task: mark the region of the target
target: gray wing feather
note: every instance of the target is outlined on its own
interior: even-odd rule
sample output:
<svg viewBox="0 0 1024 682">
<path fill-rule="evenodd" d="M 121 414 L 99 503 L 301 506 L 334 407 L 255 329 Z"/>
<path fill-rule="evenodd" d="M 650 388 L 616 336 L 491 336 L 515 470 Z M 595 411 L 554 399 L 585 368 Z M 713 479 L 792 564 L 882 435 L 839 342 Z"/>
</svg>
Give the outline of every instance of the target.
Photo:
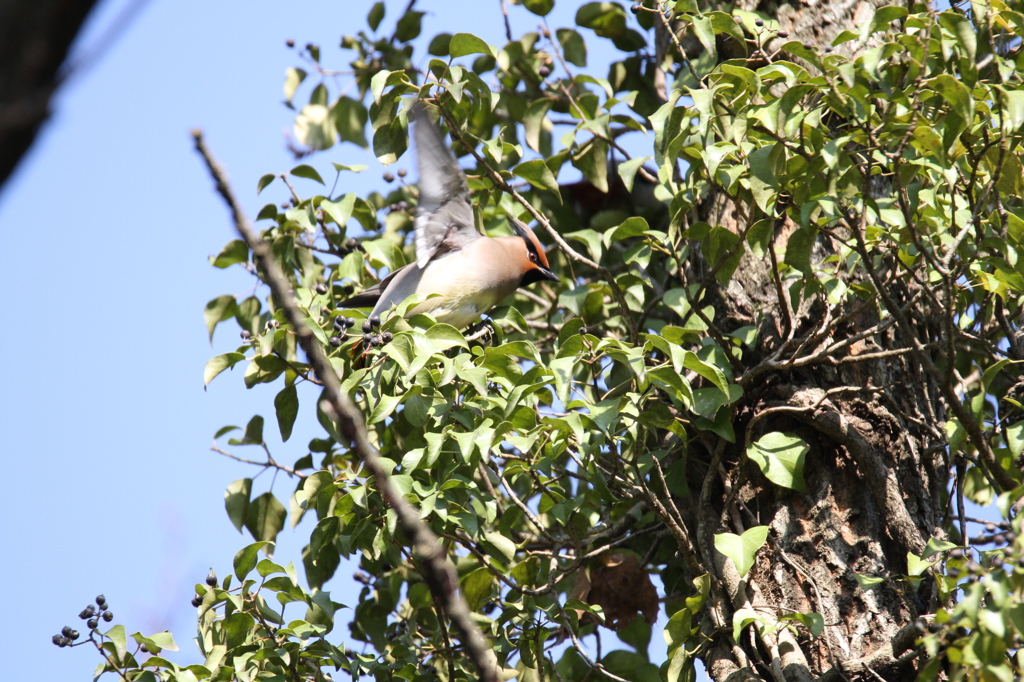
<svg viewBox="0 0 1024 682">
<path fill-rule="evenodd" d="M 444 142 L 438 129 L 430 120 L 423 105 L 418 102 L 414 107 L 414 136 L 418 159 L 420 197 L 414 224 L 415 232 L 415 248 L 418 267 L 422 269 L 436 254 L 460 249 L 481 236 L 475 229 L 470 195 L 464 174 Z"/>
</svg>

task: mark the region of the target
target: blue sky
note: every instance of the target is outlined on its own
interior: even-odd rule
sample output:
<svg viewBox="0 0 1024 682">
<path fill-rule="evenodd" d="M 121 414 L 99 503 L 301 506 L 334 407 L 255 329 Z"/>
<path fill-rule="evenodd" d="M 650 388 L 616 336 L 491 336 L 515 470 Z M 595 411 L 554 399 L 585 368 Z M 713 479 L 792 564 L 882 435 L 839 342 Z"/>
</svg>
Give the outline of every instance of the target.
<svg viewBox="0 0 1024 682">
<path fill-rule="evenodd" d="M 233 554 L 250 540 L 237 534 L 223 510 L 223 491 L 230 482 L 258 471 L 211 453 L 212 435 L 224 424 L 244 424 L 255 413 L 266 415 L 271 451 L 283 461 L 295 460 L 320 428 L 302 414 L 287 448 L 276 442 L 270 390 L 245 391 L 239 373 L 221 375 L 204 393 L 201 373 L 209 357 L 237 347 L 237 330 L 228 323 L 209 344 L 201 313 L 207 301 L 221 294 L 243 294 L 253 283 L 239 268 L 217 271 L 206 260 L 234 236 L 228 214 L 190 144 L 189 129 L 201 126 L 252 217 L 267 200 L 283 200 L 279 183 L 256 197 L 257 178 L 296 166 L 284 143 L 293 114 L 281 104 L 285 68 L 301 64 L 285 39 L 321 44 L 325 65 L 346 67 L 339 36 L 363 29 L 370 1 L 218 2 L 154 0 L 92 69 L 73 78 L 58 94 L 53 117 L 0 195 L 0 289 L 5 295 L 5 325 L 10 333 L 0 421 L 8 518 L 0 527 L 8 610 L 0 638 L 9 653 L 4 670 L 9 679 L 86 680 L 99 658 L 85 648 L 58 651 L 48 640 L 64 625 L 81 626 L 76 614 L 101 591 L 128 632 L 172 630 L 183 652 L 176 661 L 195 662 L 193 588 L 213 566 L 220 574 L 229 573 Z M 493 44 L 505 43 L 499 2 L 458 3 L 422 1 L 424 33 L 471 31 Z M 359 176 L 348 174 L 346 192 L 381 188 L 383 167 L 369 154 L 345 144 L 310 160 L 328 178 L 329 161 L 371 166 Z M 95 12 L 75 49 L 90 51 L 129 1 L 107 0 Z M 281 533 L 276 560 L 296 562 L 311 527 Z M 350 567 L 328 585 L 339 602 L 354 603 Z M 520 7 L 509 6 L 514 32 L 532 30 L 540 20 Z M 572 26 L 573 3 L 561 3 L 549 20 L 551 27 Z M 389 31 L 405 1 L 391 2 L 381 31 Z M 592 64 L 602 60 L 602 42 L 587 31 Z M 273 490 L 285 500 L 295 484 L 279 475 Z M 269 471 L 253 487 L 262 492 L 269 484 Z"/>
</svg>

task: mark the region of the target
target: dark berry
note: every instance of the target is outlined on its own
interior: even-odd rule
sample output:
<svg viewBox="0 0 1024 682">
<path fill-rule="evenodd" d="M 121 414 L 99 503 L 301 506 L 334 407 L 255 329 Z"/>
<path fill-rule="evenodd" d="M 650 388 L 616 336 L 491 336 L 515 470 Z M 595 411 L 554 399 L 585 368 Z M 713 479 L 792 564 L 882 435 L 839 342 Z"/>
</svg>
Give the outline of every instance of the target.
<svg viewBox="0 0 1024 682">
<path fill-rule="evenodd" d="M 101 595 L 96 596 L 95 601 L 100 608 L 104 608 L 106 605 L 106 599 L 104 595 L 100 594 Z"/>
<path fill-rule="evenodd" d="M 71 630 L 69 634 L 65 636 L 67 636 L 71 641 L 73 641 L 77 640 L 80 636 L 79 632 L 75 630 Z"/>
<path fill-rule="evenodd" d="M 81 612 L 80 611 L 79 617 L 84 620 L 89 618 L 95 615 L 96 611 L 95 607 L 90 604 Z"/>
<path fill-rule="evenodd" d="M 395 177 L 392 173 L 388 172 L 385 172 L 382 176 L 385 182 L 390 183 L 394 181 Z"/>
<path fill-rule="evenodd" d="M 1022 557 L 1018 557 L 1016 562 L 1018 566 L 1024 568 L 1024 556 L 1020 556 Z"/>
<path fill-rule="evenodd" d="M 992 542 L 998 545 L 1002 545 L 1006 543 L 1006 536 L 1000 533 L 993 536 L 992 538 Z"/>
<path fill-rule="evenodd" d="M 947 575 L 954 578 L 958 577 L 961 571 L 955 567 L 947 567 Z"/>
<path fill-rule="evenodd" d="M 243 330 L 240 332 L 240 336 L 242 340 L 246 341 L 250 340 L 251 336 L 251 333 L 247 330 Z M 100 606 L 104 606 L 101 603 Z"/>
<path fill-rule="evenodd" d="M 642 7 L 641 7 L 640 3 L 635 3 L 630 7 L 631 11 L 633 14 L 637 14 L 641 11 Z"/>
<path fill-rule="evenodd" d="M 788 31 L 780 30 L 782 31 L 777 31 L 777 34 L 779 38 L 783 38 L 784 39 L 789 37 L 789 35 Z"/>
<path fill-rule="evenodd" d="M 295 40 L 293 39 L 287 39 L 285 42 L 286 46 L 290 48 L 294 48 L 295 44 Z"/>
<path fill-rule="evenodd" d="M 387 331 L 382 333 L 381 337 L 384 343 L 390 343 L 393 339 L 393 334 Z"/>
<path fill-rule="evenodd" d="M 398 177 L 402 178 L 406 178 L 408 171 L 404 168 L 400 168 L 402 169 L 398 169 L 397 173 Z"/>
<path fill-rule="evenodd" d="M 353 579 L 365 585 L 371 584 L 372 580 L 370 576 L 362 571 L 356 571 L 353 575 Z"/>
<path fill-rule="evenodd" d="M 56 634 L 52 636 L 52 643 L 57 646 L 62 646 L 61 642 L 62 643 L 64 638 L 59 634 Z"/>
<path fill-rule="evenodd" d="M 961 548 L 955 548 L 949 551 L 949 557 L 955 559 L 959 559 L 964 557 L 964 550 Z"/>
<path fill-rule="evenodd" d="M 375 346 L 379 346 L 382 345 L 382 341 L 380 337 L 375 335 L 373 335 L 371 339 L 371 345 Z"/>
<path fill-rule="evenodd" d="M 355 320 L 352 318 L 345 318 L 345 322 L 344 323 L 347 328 L 352 328 L 355 324 Z"/>
<path fill-rule="evenodd" d="M 381 320 L 379 316 L 375 315 L 369 318 L 369 322 L 372 328 L 376 328 L 380 326 Z"/>
<path fill-rule="evenodd" d="M 993 533 L 996 529 L 995 523 L 987 522 L 984 527 L 986 532 Z"/>
<path fill-rule="evenodd" d="M 70 640 L 64 637 L 60 637 L 58 642 L 57 643 L 58 646 L 62 648 L 66 647 L 70 645 Z"/>
<path fill-rule="evenodd" d="M 320 283 L 316 285 L 315 289 L 318 294 L 323 295 L 328 293 L 328 289 L 327 285 L 323 283 Z"/>
<path fill-rule="evenodd" d="M 764 21 L 759 18 L 755 20 L 755 26 L 759 27 L 759 28 L 764 26 Z"/>
<path fill-rule="evenodd" d="M 810 43 L 805 43 L 807 42 L 803 43 L 803 48 L 807 50 L 813 50 L 814 46 Z"/>
<path fill-rule="evenodd" d="M 111 611 L 104 611 L 101 616 L 102 618 L 105 622 L 109 622 L 113 620 L 113 615 Z"/>
<path fill-rule="evenodd" d="M 70 637 L 70 635 L 73 631 L 73 629 L 69 626 L 64 626 L 61 631 L 61 635 L 65 637 Z"/>
<path fill-rule="evenodd" d="M 94 617 L 90 618 L 87 622 L 87 626 L 91 629 L 96 629 L 98 626 L 98 618 Z"/>
<path fill-rule="evenodd" d="M 828 54 L 833 52 L 833 47 L 831 46 L 827 46 L 824 48 L 824 52 Z"/>
<path fill-rule="evenodd" d="M 1016 538 L 1016 534 L 1011 531 L 1005 533 L 1006 542 L 1008 543 L 1012 543 L 1014 542 Z"/>
<path fill-rule="evenodd" d="M 742 18 L 738 16 L 734 16 L 734 20 L 736 24 L 742 25 L 743 24 L 743 20 Z"/>
<path fill-rule="evenodd" d="M 336 348 L 340 346 L 342 342 L 340 337 L 336 336 L 332 336 L 329 340 L 329 343 L 331 346 Z"/>
<path fill-rule="evenodd" d="M 939 632 L 943 628 L 940 624 L 934 621 L 933 621 L 928 624 L 928 630 L 933 633 Z"/>
<path fill-rule="evenodd" d="M 360 247 L 359 241 L 354 238 L 349 238 L 346 242 L 346 247 L 353 250 Z"/>
<path fill-rule="evenodd" d="M 345 328 L 344 318 L 339 317 L 334 320 L 333 324 L 333 328 L 337 331 L 343 331 L 346 327 Z"/>
<path fill-rule="evenodd" d="M 205 581 L 208 586 L 215 587 L 217 586 L 217 577 L 214 571 L 211 571 L 206 578 Z"/>
<path fill-rule="evenodd" d="M 366 346 L 371 346 L 373 341 L 375 337 L 370 333 L 366 333 L 363 337 L 363 344 Z"/>
<path fill-rule="evenodd" d="M 372 331 L 373 328 L 369 320 L 365 320 L 361 327 L 364 332 L 364 333 L 368 333 Z"/>
<path fill-rule="evenodd" d="M 581 335 L 585 335 L 589 332 L 586 326 L 581 326 L 577 332 Z"/>
<path fill-rule="evenodd" d="M 545 65 L 538 68 L 538 75 L 542 78 L 547 78 L 551 74 L 551 70 L 549 66 Z"/>
<path fill-rule="evenodd" d="M 977 573 L 981 570 L 981 565 L 977 562 L 972 560 L 968 564 L 966 568 L 967 571 L 972 574 Z"/>
<path fill-rule="evenodd" d="M 149 653 L 149 651 L 145 644 L 144 643 L 140 645 L 140 651 L 144 653 Z"/>
<path fill-rule="evenodd" d="M 1003 564 L 1004 560 L 1002 556 L 997 554 L 993 556 L 990 560 L 990 566 L 994 568 L 1000 568 Z"/>
<path fill-rule="evenodd" d="M 200 595 L 195 595 L 191 601 L 192 602 L 190 602 L 193 607 L 197 607 L 201 606 L 203 599 Z"/>
<path fill-rule="evenodd" d="M 307 51 L 312 51 L 316 49 L 316 46 L 312 43 L 307 43 L 305 47 Z"/>
</svg>

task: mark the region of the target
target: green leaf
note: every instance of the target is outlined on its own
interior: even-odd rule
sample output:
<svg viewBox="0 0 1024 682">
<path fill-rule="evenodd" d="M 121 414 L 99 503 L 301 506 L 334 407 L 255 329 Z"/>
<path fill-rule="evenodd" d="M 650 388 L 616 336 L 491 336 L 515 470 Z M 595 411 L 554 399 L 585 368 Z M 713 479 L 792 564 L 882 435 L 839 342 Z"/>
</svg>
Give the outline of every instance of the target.
<svg viewBox="0 0 1024 682">
<path fill-rule="evenodd" d="M 457 33 L 453 35 L 449 44 L 449 55 L 454 58 L 465 56 L 471 54 L 483 54 L 491 56 L 496 56 L 494 49 L 489 46 L 485 41 L 474 35 L 467 33 Z"/>
<path fill-rule="evenodd" d="M 303 81 L 307 74 L 304 70 L 296 68 L 290 68 L 286 70 L 286 78 L 284 86 L 284 93 L 286 102 L 290 103 L 296 90 Z"/>
<path fill-rule="evenodd" d="M 1005 431 L 1007 443 L 1011 453 L 1014 458 L 1020 457 L 1024 450 L 1024 420 L 1015 423 L 1007 427 Z"/>
<path fill-rule="evenodd" d="M 747 449 L 747 457 L 758 465 L 765 477 L 778 485 L 807 493 L 803 473 L 806 455 L 809 450 L 807 443 L 796 435 L 780 432 L 771 432 L 761 437 Z"/>
<path fill-rule="evenodd" d="M 885 578 L 870 576 L 854 573 L 853 576 L 861 588 L 867 590 L 885 582 Z"/>
<path fill-rule="evenodd" d="M 510 565 L 515 555 L 516 550 L 515 543 L 500 533 L 492 532 L 484 533 L 484 545 L 493 550 L 496 555 L 504 559 L 505 563 Z"/>
<path fill-rule="evenodd" d="M 340 139 L 357 145 L 364 149 L 369 149 L 369 144 L 365 136 L 365 130 L 368 119 L 368 112 L 364 104 L 360 101 L 347 96 L 339 98 L 331 108 L 331 113 L 334 127 Z"/>
<path fill-rule="evenodd" d="M 298 413 L 299 403 L 295 384 L 291 384 L 278 393 L 274 401 L 277 419 L 283 443 L 289 439 Z"/>
<path fill-rule="evenodd" d="M 757 526 L 746 531 L 740 536 L 730 533 L 715 534 L 714 539 L 715 548 L 722 554 L 732 560 L 741 577 L 745 576 L 753 565 L 756 553 L 766 542 L 769 530 L 768 526 Z"/>
<path fill-rule="evenodd" d="M 325 199 L 321 202 L 321 207 L 327 216 L 336 223 L 339 227 L 344 228 L 351 217 L 355 206 L 356 197 L 355 193 L 348 193 L 342 197 L 340 201 L 335 202 Z"/>
<path fill-rule="evenodd" d="M 259 179 L 257 189 L 257 194 L 259 194 L 277 178 L 278 176 L 274 174 L 265 174 Z"/>
<path fill-rule="evenodd" d="M 610 39 L 624 36 L 626 32 L 626 14 L 623 6 L 618 3 L 604 2 L 589 2 L 580 7 L 577 11 L 575 19 L 577 25 L 594 30 L 597 35 Z"/>
<path fill-rule="evenodd" d="M 637 171 L 652 157 L 646 156 L 631 159 L 620 163 L 617 170 L 620 177 L 628 191 L 632 192 Z"/>
<path fill-rule="evenodd" d="M 385 6 L 384 2 L 378 1 L 373 4 L 367 16 L 367 23 L 371 31 L 376 31 L 385 16 Z"/>
<path fill-rule="evenodd" d="M 862 30 L 861 37 L 861 42 L 866 42 L 868 37 L 877 31 L 888 27 L 891 22 L 907 17 L 908 11 L 905 7 L 895 6 L 885 6 L 879 8 L 874 15 L 869 23 L 865 24 Z"/>
<path fill-rule="evenodd" d="M 608 144 L 603 140 L 594 136 L 588 143 L 583 146 L 583 153 L 572 159 L 572 165 L 581 171 L 586 179 L 590 181 L 600 192 L 607 193 L 609 189 L 607 178 L 608 164 Z"/>
<path fill-rule="evenodd" d="M 908 575 L 912 577 L 916 577 L 920 576 L 928 569 L 935 565 L 936 561 L 927 561 L 912 552 L 907 552 L 907 557 Z"/>
<path fill-rule="evenodd" d="M 704 16 L 690 16 L 694 33 L 707 52 L 708 59 L 712 62 L 717 62 L 717 53 L 715 32 L 710 17 Z"/>
<path fill-rule="evenodd" d="M 108 631 L 104 633 L 111 641 L 115 649 L 118 662 L 125 663 L 125 656 L 127 649 L 127 637 L 125 629 L 123 625 L 115 625 Z"/>
<path fill-rule="evenodd" d="M 245 355 L 237 352 L 231 352 L 216 356 L 208 361 L 204 370 L 204 385 L 208 385 L 217 375 L 245 359 Z"/>
<path fill-rule="evenodd" d="M 968 125 L 973 121 L 974 105 L 970 90 L 959 80 L 955 76 L 948 74 L 942 74 L 925 83 L 940 94 L 947 102 L 953 111 Z"/>
<path fill-rule="evenodd" d="M 245 526 L 256 540 L 264 540 L 274 544 L 279 531 L 283 528 L 287 514 L 286 509 L 271 492 L 266 492 L 251 501 L 246 515 Z M 269 549 L 266 552 L 269 557 L 272 553 Z"/>
<path fill-rule="evenodd" d="M 294 176 L 314 180 L 322 185 L 326 185 L 318 172 L 313 167 L 303 164 L 293 168 L 289 173 Z"/>
<path fill-rule="evenodd" d="M 238 552 L 236 554 L 233 561 L 234 574 L 239 581 L 243 581 L 250 572 L 255 568 L 257 563 L 259 550 L 271 544 L 270 542 L 261 541 L 248 545 Z"/>
<path fill-rule="evenodd" d="M 428 54 L 441 57 L 449 56 L 450 50 L 450 43 L 452 36 L 450 33 L 439 33 L 432 38 L 427 49 Z"/>
<path fill-rule="evenodd" d="M 582 68 L 587 66 L 587 47 L 583 37 L 573 29 L 565 28 L 556 29 L 555 35 L 562 49 L 563 55 L 567 62 Z"/>
<path fill-rule="evenodd" d="M 779 618 L 780 621 L 789 620 L 793 620 L 799 622 L 808 628 L 811 635 L 815 637 L 820 636 L 824 629 L 824 619 L 822 615 L 815 612 L 809 613 L 797 613 L 785 614 Z"/>
<path fill-rule="evenodd" d="M 552 191 L 557 196 L 559 196 L 559 185 L 554 175 L 542 159 L 535 159 L 518 164 L 513 170 L 514 174 L 526 180 L 533 186 L 538 188 Z"/>
<path fill-rule="evenodd" d="M 479 611 L 491 597 L 496 579 L 488 568 L 481 567 L 471 572 L 461 580 L 461 590 L 471 611 Z"/>
<path fill-rule="evenodd" d="M 235 297 L 230 295 L 222 295 L 208 302 L 204 310 L 204 318 L 209 334 L 209 338 L 211 343 L 216 326 L 220 323 L 235 316 L 237 309 Z"/>
<path fill-rule="evenodd" d="M 238 531 L 241 532 L 247 515 L 250 499 L 252 483 L 252 479 L 244 478 L 235 481 L 228 486 L 224 494 L 226 510 L 230 519 Z"/>
<path fill-rule="evenodd" d="M 443 351 L 455 346 L 459 346 L 468 349 L 469 346 L 461 332 L 450 325 L 440 323 L 432 326 L 426 331 L 425 336 L 431 343 L 436 350 Z"/>
<path fill-rule="evenodd" d="M 627 219 L 618 226 L 611 230 L 606 231 L 604 235 L 605 244 L 610 247 L 614 243 L 626 239 L 642 235 L 649 230 L 649 226 L 647 222 L 643 217 L 635 216 Z"/>
<path fill-rule="evenodd" d="M 922 555 L 922 559 L 926 559 L 959 546 L 951 542 L 940 540 L 936 538 L 930 538 Z"/>
<path fill-rule="evenodd" d="M 522 3 L 525 8 L 532 13 L 539 16 L 546 16 L 551 11 L 554 6 L 554 0 L 522 0 Z"/>
<path fill-rule="evenodd" d="M 398 21 L 396 27 L 395 36 L 399 41 L 404 42 L 412 41 L 419 36 L 422 30 L 422 18 L 425 13 L 417 11 L 408 11 Z"/>
</svg>

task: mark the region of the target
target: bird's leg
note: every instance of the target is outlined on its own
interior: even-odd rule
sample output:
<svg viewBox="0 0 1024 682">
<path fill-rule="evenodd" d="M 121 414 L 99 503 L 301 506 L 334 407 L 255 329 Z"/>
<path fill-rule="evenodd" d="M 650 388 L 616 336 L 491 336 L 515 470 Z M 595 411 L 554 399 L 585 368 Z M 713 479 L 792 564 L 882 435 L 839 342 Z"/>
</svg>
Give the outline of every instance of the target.
<svg viewBox="0 0 1024 682">
<path fill-rule="evenodd" d="M 491 336 L 494 333 L 493 322 L 489 316 L 484 316 L 481 320 L 471 326 L 467 330 L 465 338 L 469 342 L 477 341 L 482 338 Z M 489 339 L 481 344 L 485 346 Z"/>
</svg>

